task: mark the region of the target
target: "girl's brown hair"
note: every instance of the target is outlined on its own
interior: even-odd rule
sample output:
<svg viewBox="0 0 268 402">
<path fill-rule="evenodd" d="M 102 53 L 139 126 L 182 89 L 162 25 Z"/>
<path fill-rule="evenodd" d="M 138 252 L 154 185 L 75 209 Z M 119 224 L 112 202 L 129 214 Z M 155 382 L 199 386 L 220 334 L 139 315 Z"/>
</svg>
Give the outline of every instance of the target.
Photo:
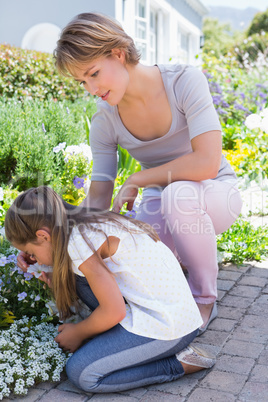
<svg viewBox="0 0 268 402">
<path fill-rule="evenodd" d="M 48 228 L 50 232 L 52 245 L 53 269 L 52 288 L 58 309 L 63 319 L 71 315 L 70 307 L 75 305 L 77 299 L 75 281 L 75 276 L 72 267 L 72 263 L 68 253 L 68 243 L 73 226 L 78 226 L 80 232 L 83 237 L 93 252 L 98 256 L 93 245 L 85 234 L 86 229 L 103 232 L 96 224 L 107 222 L 112 222 L 125 231 L 132 233 L 146 232 L 155 242 L 159 240 L 158 236 L 151 226 L 139 221 L 122 216 L 109 211 L 104 211 L 92 210 L 71 205 L 67 203 L 53 190 L 45 185 L 37 188 L 32 188 L 21 194 L 17 197 L 7 212 L 5 219 L 5 234 L 10 243 L 17 245 L 24 245 L 28 243 L 37 243 L 36 233 L 39 229 Z M 137 229 L 129 228 L 128 220 L 135 224 Z M 109 247 L 109 240 L 105 232 L 106 239 Z M 106 268 L 105 264 L 101 260 L 102 264 Z"/>
<path fill-rule="evenodd" d="M 73 67 L 79 67 L 79 65 L 84 64 L 103 56 L 108 57 L 113 49 L 119 49 L 124 51 L 126 63 L 135 65 L 139 62 L 140 56 L 132 38 L 126 34 L 126 33 L 117 21 L 104 15 L 95 13 L 84 13 L 78 15 L 64 28 L 58 41 L 56 49 L 54 50 L 55 64 L 59 72 L 66 76 L 73 75 Z"/>
</svg>

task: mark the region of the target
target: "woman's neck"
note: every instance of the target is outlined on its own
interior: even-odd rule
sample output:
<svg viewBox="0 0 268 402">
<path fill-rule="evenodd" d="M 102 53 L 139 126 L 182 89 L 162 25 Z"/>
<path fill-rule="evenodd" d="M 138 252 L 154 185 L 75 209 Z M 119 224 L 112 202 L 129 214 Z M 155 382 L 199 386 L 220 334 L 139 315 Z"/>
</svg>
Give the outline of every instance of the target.
<svg viewBox="0 0 268 402">
<path fill-rule="evenodd" d="M 129 107 L 135 105 L 135 103 L 142 103 L 147 104 L 148 100 L 152 95 L 152 91 L 156 86 L 156 81 L 157 77 L 160 73 L 156 66 L 146 66 L 140 63 L 136 65 L 126 65 L 129 75 L 129 83 L 126 91 L 121 101 L 119 102 L 118 107 L 121 108 Z"/>
</svg>

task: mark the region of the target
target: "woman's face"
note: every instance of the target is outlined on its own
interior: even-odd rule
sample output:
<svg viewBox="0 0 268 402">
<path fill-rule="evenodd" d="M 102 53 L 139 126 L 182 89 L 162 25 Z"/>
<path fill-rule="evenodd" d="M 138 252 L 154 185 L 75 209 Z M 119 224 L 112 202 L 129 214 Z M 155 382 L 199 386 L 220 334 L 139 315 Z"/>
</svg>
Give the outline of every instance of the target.
<svg viewBox="0 0 268 402">
<path fill-rule="evenodd" d="M 75 80 L 80 82 L 89 93 L 97 96 L 108 102 L 111 106 L 118 105 L 124 96 L 129 82 L 129 75 L 125 63 L 125 57 L 122 51 L 114 49 L 110 57 L 101 57 L 92 61 L 87 64 L 81 64 L 79 67 L 75 68 L 73 73 Z"/>
</svg>

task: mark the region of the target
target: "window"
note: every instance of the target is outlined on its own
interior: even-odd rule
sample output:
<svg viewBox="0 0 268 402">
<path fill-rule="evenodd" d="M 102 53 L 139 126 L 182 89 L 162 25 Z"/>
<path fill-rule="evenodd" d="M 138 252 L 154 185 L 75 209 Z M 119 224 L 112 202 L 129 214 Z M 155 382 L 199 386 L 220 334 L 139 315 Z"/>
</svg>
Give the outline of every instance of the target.
<svg viewBox="0 0 268 402">
<path fill-rule="evenodd" d="M 136 0 L 135 21 L 135 39 L 136 45 L 139 50 L 141 53 L 141 59 L 144 61 L 148 60 L 147 59 L 147 25 L 146 0 Z"/>
<path fill-rule="evenodd" d="M 155 11 L 151 9 L 150 14 L 150 64 L 152 65 L 156 63 L 157 61 L 157 45 L 156 47 L 157 39 L 157 15 Z"/>
<path fill-rule="evenodd" d="M 182 30 L 180 26 L 178 26 L 177 35 L 177 51 L 178 61 L 181 63 L 188 63 L 189 55 L 189 35 L 186 31 Z"/>
</svg>

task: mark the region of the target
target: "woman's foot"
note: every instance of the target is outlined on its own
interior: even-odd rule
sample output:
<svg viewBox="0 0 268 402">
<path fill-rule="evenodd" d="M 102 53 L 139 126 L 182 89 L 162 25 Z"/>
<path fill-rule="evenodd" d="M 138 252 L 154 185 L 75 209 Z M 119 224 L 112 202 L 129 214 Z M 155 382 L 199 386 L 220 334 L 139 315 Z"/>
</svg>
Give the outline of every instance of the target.
<svg viewBox="0 0 268 402">
<path fill-rule="evenodd" d="M 199 335 L 205 331 L 212 320 L 216 318 L 217 314 L 217 306 L 215 301 L 214 303 L 208 304 L 201 304 L 197 303 L 201 316 L 203 320 L 203 324 L 200 328 L 199 331 Z"/>
<path fill-rule="evenodd" d="M 212 355 L 198 347 L 190 344 L 189 346 L 176 355 L 177 360 L 182 364 L 185 374 L 190 374 L 199 371 L 203 369 L 210 368 L 215 364 L 216 360 L 215 356 Z"/>
</svg>

